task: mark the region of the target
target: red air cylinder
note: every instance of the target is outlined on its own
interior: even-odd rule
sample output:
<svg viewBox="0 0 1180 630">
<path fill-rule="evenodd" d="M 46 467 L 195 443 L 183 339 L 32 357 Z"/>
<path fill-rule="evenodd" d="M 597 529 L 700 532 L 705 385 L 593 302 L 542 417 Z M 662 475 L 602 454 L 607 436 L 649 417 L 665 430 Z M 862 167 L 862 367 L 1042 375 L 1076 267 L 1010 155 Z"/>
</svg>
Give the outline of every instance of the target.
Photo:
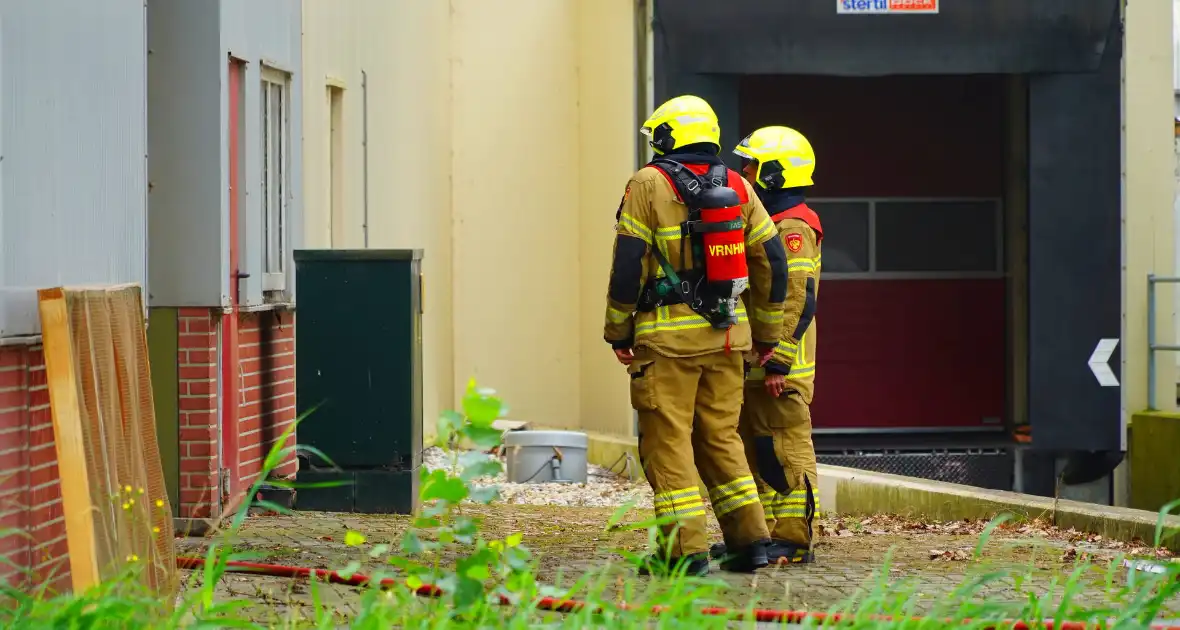
<svg viewBox="0 0 1180 630">
<path fill-rule="evenodd" d="M 748 270 L 745 247 L 745 231 L 741 213 L 740 199 L 733 189 L 726 187 L 716 187 L 703 192 L 700 196 L 700 219 L 702 224 L 706 280 L 720 296 L 737 298 L 748 286 Z"/>
</svg>

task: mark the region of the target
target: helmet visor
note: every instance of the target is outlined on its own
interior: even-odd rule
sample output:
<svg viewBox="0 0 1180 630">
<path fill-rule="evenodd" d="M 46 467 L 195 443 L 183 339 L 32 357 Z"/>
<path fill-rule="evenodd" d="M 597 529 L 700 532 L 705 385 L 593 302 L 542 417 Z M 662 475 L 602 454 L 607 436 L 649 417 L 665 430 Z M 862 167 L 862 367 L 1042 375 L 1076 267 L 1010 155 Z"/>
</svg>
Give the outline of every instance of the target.
<svg viewBox="0 0 1180 630">
<path fill-rule="evenodd" d="M 752 155 L 749 149 L 750 145 L 750 136 L 746 136 L 735 148 L 732 153 L 743 157 L 743 161 L 750 159 L 753 159 Z"/>
</svg>

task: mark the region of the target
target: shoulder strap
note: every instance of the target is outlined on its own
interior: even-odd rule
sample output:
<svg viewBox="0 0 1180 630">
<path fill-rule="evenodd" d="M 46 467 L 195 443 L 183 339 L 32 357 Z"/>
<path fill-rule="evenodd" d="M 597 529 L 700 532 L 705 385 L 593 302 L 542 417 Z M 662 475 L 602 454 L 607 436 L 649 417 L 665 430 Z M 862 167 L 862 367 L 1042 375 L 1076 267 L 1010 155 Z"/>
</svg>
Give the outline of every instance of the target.
<svg viewBox="0 0 1180 630">
<path fill-rule="evenodd" d="M 711 166 L 707 173 L 707 180 L 710 187 L 724 187 L 728 185 L 729 181 L 729 169 L 724 163 Z"/>
<path fill-rule="evenodd" d="M 700 192 L 708 185 L 706 181 L 679 162 L 664 158 L 652 160 L 651 165 L 663 171 L 669 178 L 682 201 L 691 208 Z"/>
<path fill-rule="evenodd" d="M 681 279 L 668 260 L 666 259 L 658 246 L 653 246 L 651 250 L 677 294 L 685 305 L 689 305 L 691 309 L 694 303 L 692 299 L 688 282 Z"/>
</svg>

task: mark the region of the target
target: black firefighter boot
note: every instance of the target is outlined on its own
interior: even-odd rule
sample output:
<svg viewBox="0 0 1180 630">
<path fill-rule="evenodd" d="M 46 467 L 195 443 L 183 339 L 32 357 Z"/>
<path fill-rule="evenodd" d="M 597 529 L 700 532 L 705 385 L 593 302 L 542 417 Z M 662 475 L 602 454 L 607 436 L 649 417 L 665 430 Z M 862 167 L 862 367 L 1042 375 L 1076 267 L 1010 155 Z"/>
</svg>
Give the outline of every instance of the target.
<svg viewBox="0 0 1180 630">
<path fill-rule="evenodd" d="M 741 548 L 736 548 L 730 553 L 723 543 L 713 546 L 710 550 L 710 556 L 714 551 L 720 545 L 723 549 L 719 557 L 722 570 L 737 573 L 751 573 L 770 564 L 768 556 L 769 541 L 758 541 Z"/>
<path fill-rule="evenodd" d="M 767 562 L 772 565 L 781 564 L 814 563 L 814 554 L 809 548 L 784 541 L 772 540 L 766 547 Z M 710 547 L 710 557 L 715 559 L 725 557 L 727 550 L 726 543 L 716 543 Z"/>
<path fill-rule="evenodd" d="M 663 577 L 681 574 L 691 577 L 705 577 L 709 572 L 709 556 L 704 553 L 696 553 L 669 561 L 658 553 L 646 556 L 641 561 L 639 568 L 639 575 L 644 576 L 653 575 Z"/>
<path fill-rule="evenodd" d="M 710 557 L 716 559 L 723 557 L 726 553 L 727 549 L 725 542 L 715 543 L 716 544 L 711 545 L 709 553 Z"/>
<path fill-rule="evenodd" d="M 784 541 L 772 541 L 768 549 L 768 558 L 771 565 L 792 564 L 805 564 L 814 562 L 814 555 L 809 546 L 804 546 Z"/>
</svg>

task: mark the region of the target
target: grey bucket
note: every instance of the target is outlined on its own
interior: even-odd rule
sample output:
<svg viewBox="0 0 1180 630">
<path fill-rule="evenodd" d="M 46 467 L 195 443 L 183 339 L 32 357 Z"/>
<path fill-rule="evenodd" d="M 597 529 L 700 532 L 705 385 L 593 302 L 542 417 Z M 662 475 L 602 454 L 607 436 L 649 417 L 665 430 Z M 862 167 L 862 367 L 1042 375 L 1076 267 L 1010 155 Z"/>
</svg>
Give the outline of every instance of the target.
<svg viewBox="0 0 1180 630">
<path fill-rule="evenodd" d="M 585 483 L 587 479 L 587 459 L 588 437 L 585 433 L 566 431 L 540 431 L 524 430 L 507 432 L 504 436 L 504 449 L 506 457 L 506 476 L 509 483 L 543 483 L 552 482 Z M 556 462 L 556 454 L 559 449 L 562 459 Z"/>
</svg>

